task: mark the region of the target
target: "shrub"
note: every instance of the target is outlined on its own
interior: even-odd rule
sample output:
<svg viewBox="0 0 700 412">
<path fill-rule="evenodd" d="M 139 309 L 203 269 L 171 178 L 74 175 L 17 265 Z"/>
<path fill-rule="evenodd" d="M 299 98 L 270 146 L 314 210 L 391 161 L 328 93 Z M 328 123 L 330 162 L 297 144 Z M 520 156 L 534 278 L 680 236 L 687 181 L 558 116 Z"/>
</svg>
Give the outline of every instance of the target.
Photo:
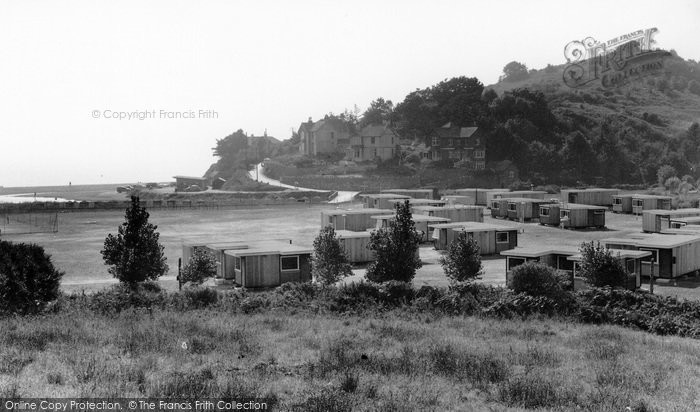
<svg viewBox="0 0 700 412">
<path fill-rule="evenodd" d="M 207 250 L 200 248 L 196 248 L 192 256 L 182 270 L 180 282 L 185 283 L 190 283 L 190 285 L 200 285 L 209 278 L 215 277 L 217 272 L 216 267 L 216 262 L 214 256 Z"/>
<path fill-rule="evenodd" d="M 514 268 L 508 286 L 517 293 L 524 293 L 531 296 L 543 296 L 560 302 L 565 294 L 565 279 L 563 275 L 555 269 L 545 264 L 539 262 L 529 261 Z"/>
<path fill-rule="evenodd" d="M 191 288 L 187 289 L 183 292 L 188 304 L 187 307 L 189 309 L 194 309 L 207 307 L 216 304 L 218 300 L 219 296 L 218 292 L 214 289 L 208 288 L 202 288 L 199 287 L 195 288 Z"/>
<path fill-rule="evenodd" d="M 463 282 L 475 279 L 482 274 L 482 266 L 480 253 L 478 244 L 473 238 L 469 238 L 465 231 L 461 231 L 453 242 L 448 247 L 445 255 L 438 260 L 447 276 L 453 282 Z"/>
<path fill-rule="evenodd" d="M 140 206 L 139 198 L 132 196 L 130 205 L 126 210 L 124 224 L 120 225 L 116 236 L 109 234 L 104 242 L 104 247 L 101 253 L 106 264 L 110 266 L 109 273 L 122 282 L 128 284 L 133 288 L 139 282 L 156 279 L 169 271 L 164 252 L 164 248 L 159 242 L 159 234 L 156 230 L 157 226 L 148 223 L 149 213 Z"/>
<path fill-rule="evenodd" d="M 59 294 L 59 284 L 63 274 L 53 266 L 50 256 L 46 254 L 43 248 L 34 244 L 14 244 L 10 242 L 0 241 L 0 313 L 30 313 L 39 310 L 44 304 L 57 298 Z"/>
<path fill-rule="evenodd" d="M 582 259 L 580 265 L 581 269 L 579 273 L 586 279 L 589 284 L 596 287 L 608 286 L 615 287 L 626 287 L 629 273 L 619 259 L 614 256 L 612 251 L 603 247 L 599 242 L 595 244 L 591 241 L 581 245 L 581 249 Z"/>
<path fill-rule="evenodd" d="M 391 280 L 410 282 L 414 277 L 417 269 L 423 266 L 417 253 L 420 241 L 420 236 L 415 229 L 408 201 L 396 206 L 396 218 L 389 223 L 389 227 L 380 229 L 372 233 L 368 247 L 376 252 L 376 261 L 371 264 L 367 270 L 366 275 L 367 279 L 374 282 L 383 282 Z"/>
<path fill-rule="evenodd" d="M 312 274 L 314 279 L 325 285 L 329 285 L 334 284 L 343 278 L 352 275 L 351 267 L 349 263 L 346 255 L 336 235 L 333 227 L 329 225 L 321 229 L 319 234 L 314 241 L 314 251 L 312 257 Z"/>
</svg>

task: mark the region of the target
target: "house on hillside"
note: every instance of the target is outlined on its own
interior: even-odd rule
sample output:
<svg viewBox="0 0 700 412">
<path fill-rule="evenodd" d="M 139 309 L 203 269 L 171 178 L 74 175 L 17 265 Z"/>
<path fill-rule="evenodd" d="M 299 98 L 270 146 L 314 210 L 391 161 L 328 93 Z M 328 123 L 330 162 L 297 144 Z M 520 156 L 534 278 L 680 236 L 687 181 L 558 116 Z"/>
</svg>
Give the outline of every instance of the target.
<svg viewBox="0 0 700 412">
<path fill-rule="evenodd" d="M 465 168 L 469 170 L 485 170 L 486 166 L 486 155 L 485 144 L 483 134 L 478 127 L 459 127 L 448 123 L 434 130 L 430 137 L 430 149 L 428 158 L 434 161 L 441 160 L 451 160 L 457 165 Z"/>
<path fill-rule="evenodd" d="M 383 161 L 391 159 L 396 155 L 399 142 L 399 137 L 391 127 L 386 124 L 380 125 L 369 125 L 363 128 L 359 134 L 350 137 L 350 144 L 346 151 L 346 159 L 354 161 L 373 161 L 379 159 Z"/>
<path fill-rule="evenodd" d="M 262 136 L 257 136 L 253 135 L 247 136 L 247 142 L 249 148 L 258 149 L 258 156 L 265 156 L 274 155 L 274 151 L 281 143 L 281 141 L 271 136 L 267 136 L 267 129 Z"/>
<path fill-rule="evenodd" d="M 179 175 L 174 177 L 176 181 L 176 187 L 175 191 L 182 191 L 191 190 L 195 188 L 199 190 L 206 190 L 208 185 L 208 179 L 203 177 L 183 176 Z"/>
<path fill-rule="evenodd" d="M 312 122 L 310 117 L 308 122 L 302 123 L 298 131 L 300 139 L 300 153 L 312 156 L 337 153 L 344 153 L 349 144 L 351 132 L 347 124 L 343 121 L 335 117 L 329 117 L 316 122 Z"/>
</svg>

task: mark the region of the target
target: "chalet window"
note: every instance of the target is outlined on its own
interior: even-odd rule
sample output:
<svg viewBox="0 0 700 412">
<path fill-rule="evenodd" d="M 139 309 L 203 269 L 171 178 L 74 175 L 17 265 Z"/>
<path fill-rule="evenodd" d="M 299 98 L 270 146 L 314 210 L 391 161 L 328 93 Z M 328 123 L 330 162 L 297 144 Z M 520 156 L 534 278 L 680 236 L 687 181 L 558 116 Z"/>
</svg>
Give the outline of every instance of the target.
<svg viewBox="0 0 700 412">
<path fill-rule="evenodd" d="M 283 271 L 292 270 L 299 270 L 299 256 L 284 256 L 282 257 L 281 258 L 281 268 Z"/>
<path fill-rule="evenodd" d="M 594 214 L 597 215 L 603 215 L 605 214 L 605 210 L 594 210 Z"/>
<path fill-rule="evenodd" d="M 637 206 L 639 207 L 643 206 L 643 200 L 641 199 L 633 199 L 632 204 L 633 202 L 633 206 Z"/>
<path fill-rule="evenodd" d="M 686 223 L 680 222 L 671 222 L 670 224 L 670 228 L 675 229 L 682 228 L 680 227 L 686 226 Z"/>
<path fill-rule="evenodd" d="M 508 210 L 511 211 L 516 211 L 517 209 L 517 204 L 515 203 L 509 203 L 508 206 Z"/>
<path fill-rule="evenodd" d="M 449 139 L 448 141 L 448 145 L 449 147 L 453 147 L 454 145 L 454 139 Z"/>
<path fill-rule="evenodd" d="M 647 251 L 652 252 L 652 255 L 641 259 L 643 263 L 650 263 L 650 262 L 652 258 L 657 265 L 659 262 L 659 253 L 658 249 L 654 249 L 640 248 L 639 250 Z"/>
<path fill-rule="evenodd" d="M 435 146 L 439 146 L 439 138 L 437 137 L 433 137 L 432 140 L 432 145 Z"/>
<path fill-rule="evenodd" d="M 569 211 L 567 210 L 561 210 L 560 213 L 560 218 L 569 218 Z"/>
<path fill-rule="evenodd" d="M 549 208 L 541 208 L 539 214 L 542 216 L 549 216 L 550 212 Z"/>
<path fill-rule="evenodd" d="M 474 158 L 481 159 L 485 157 L 485 152 L 482 150 L 475 150 L 474 153 Z"/>
<path fill-rule="evenodd" d="M 500 207 L 500 202 L 496 201 L 493 201 L 491 207 L 493 209 L 499 209 Z"/>
<path fill-rule="evenodd" d="M 485 164 L 482 160 L 481 162 L 476 162 L 475 165 L 475 169 L 480 170 L 484 170 L 485 168 Z"/>
<path fill-rule="evenodd" d="M 370 144 L 374 145 L 375 143 L 375 137 L 371 137 L 370 140 Z"/>
<path fill-rule="evenodd" d="M 355 150 L 355 157 L 358 158 L 360 157 L 360 153 L 359 149 L 357 150 Z"/>
<path fill-rule="evenodd" d="M 241 258 L 239 257 L 235 257 L 234 260 L 234 266 L 235 270 L 241 270 Z"/>
<path fill-rule="evenodd" d="M 514 179 L 515 177 L 515 172 L 511 170 L 511 171 L 508 172 L 508 176 L 510 179 Z"/>
<path fill-rule="evenodd" d="M 566 256 L 558 256 L 557 259 L 557 269 L 562 270 L 569 271 L 573 271 L 574 265 L 574 261 L 568 260 Z"/>
<path fill-rule="evenodd" d="M 526 259 L 525 258 L 515 257 L 508 257 L 508 270 L 510 270 L 524 263 L 525 263 Z"/>
<path fill-rule="evenodd" d="M 509 233 L 507 232 L 496 232 L 496 243 L 508 243 L 509 241 Z"/>
<path fill-rule="evenodd" d="M 620 198 L 614 198 L 613 200 L 613 204 L 620 205 L 622 204 L 622 199 Z"/>
<path fill-rule="evenodd" d="M 375 148 L 374 147 L 373 152 L 375 159 L 378 155 L 378 152 L 377 148 Z"/>
<path fill-rule="evenodd" d="M 335 135 L 333 131 L 331 131 L 330 134 L 331 139 L 333 140 L 335 139 Z"/>
</svg>

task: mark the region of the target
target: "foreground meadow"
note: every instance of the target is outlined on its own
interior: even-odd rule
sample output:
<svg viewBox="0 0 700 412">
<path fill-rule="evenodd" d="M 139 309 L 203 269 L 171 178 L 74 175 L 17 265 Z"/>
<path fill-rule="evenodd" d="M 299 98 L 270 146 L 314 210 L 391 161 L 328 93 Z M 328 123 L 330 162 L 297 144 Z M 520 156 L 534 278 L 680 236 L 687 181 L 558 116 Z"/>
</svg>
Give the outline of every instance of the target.
<svg viewBox="0 0 700 412">
<path fill-rule="evenodd" d="M 175 304 L 119 310 L 120 302 L 100 301 L 79 296 L 65 297 L 47 315 L 0 319 L 0 397 L 175 397 L 193 399 L 208 397 L 265 398 L 279 410 L 521 410 L 525 409 L 578 410 L 692 411 L 700 409 L 700 396 L 692 389 L 700 384 L 700 340 L 659 336 L 614 326 L 581 325 L 556 318 L 505 319 L 447 314 L 406 305 L 366 311 L 351 302 L 347 309 L 315 307 L 281 307 L 264 303 L 274 297 L 267 292 L 234 299 L 225 298 L 209 308 L 185 309 Z M 289 288 L 288 295 L 299 291 Z"/>
</svg>

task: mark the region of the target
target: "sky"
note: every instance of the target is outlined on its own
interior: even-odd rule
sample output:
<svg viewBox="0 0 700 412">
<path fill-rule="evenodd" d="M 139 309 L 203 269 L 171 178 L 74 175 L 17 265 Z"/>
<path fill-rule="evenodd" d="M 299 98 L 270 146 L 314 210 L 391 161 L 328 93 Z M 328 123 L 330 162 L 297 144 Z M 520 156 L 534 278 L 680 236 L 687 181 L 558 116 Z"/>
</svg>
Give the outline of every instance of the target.
<svg viewBox="0 0 700 412">
<path fill-rule="evenodd" d="M 211 149 L 218 140 L 237 130 L 287 139 L 302 121 L 358 107 L 362 112 L 378 96 L 398 103 L 410 92 L 456 76 L 476 77 L 486 85 L 496 83 L 504 65 L 515 59 L 533 69 L 566 62 L 562 51 L 568 42 L 589 37 L 604 41 L 642 29 L 658 27 L 657 46 L 676 50 L 682 58 L 700 60 L 700 2 L 688 0 L 645 1 L 472 1 L 250 1 L 72 1 L 0 0 L 0 187 L 168 181 L 175 175 L 201 176 L 215 159 Z"/>
</svg>

